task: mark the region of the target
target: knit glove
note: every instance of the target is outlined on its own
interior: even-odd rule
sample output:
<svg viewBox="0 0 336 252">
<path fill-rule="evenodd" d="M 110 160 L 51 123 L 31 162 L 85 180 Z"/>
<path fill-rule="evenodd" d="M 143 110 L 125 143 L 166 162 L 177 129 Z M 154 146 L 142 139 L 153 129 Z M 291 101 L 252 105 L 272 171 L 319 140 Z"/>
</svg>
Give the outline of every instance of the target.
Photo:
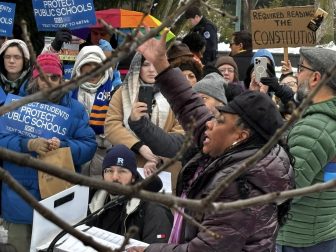
<svg viewBox="0 0 336 252">
<path fill-rule="evenodd" d="M 261 83 L 265 85 L 269 86 L 269 92 L 275 92 L 276 94 L 276 90 L 278 90 L 280 85 L 279 84 L 277 76 L 276 78 L 275 70 L 273 66 L 267 63 L 267 69 L 266 71 L 268 75 L 268 77 L 262 77 L 260 80 Z"/>
<path fill-rule="evenodd" d="M 61 29 L 56 32 L 55 38 L 52 42 L 51 44 L 52 48 L 56 51 L 60 51 L 62 47 L 64 42 L 70 42 L 72 39 L 71 31 L 68 29 Z"/>
<path fill-rule="evenodd" d="M 276 97 L 280 98 L 281 102 L 285 105 L 294 98 L 294 93 L 291 88 L 285 85 L 280 85 L 278 81 L 278 79 L 275 75 L 275 72 L 270 71 L 269 66 L 267 72 L 270 77 L 265 77 L 261 78 L 261 83 L 265 85 L 269 86 L 269 92 L 271 92 L 273 91 Z"/>
<path fill-rule="evenodd" d="M 43 138 L 34 138 L 36 139 L 31 139 L 29 140 L 27 145 L 29 151 L 34 151 L 40 155 L 46 154 L 49 150 L 49 143 L 47 139 Z"/>
<path fill-rule="evenodd" d="M 99 42 L 99 47 L 104 51 L 109 51 L 109 52 L 113 51 L 113 49 L 110 43 L 107 41 L 103 39 L 100 39 Z"/>
</svg>

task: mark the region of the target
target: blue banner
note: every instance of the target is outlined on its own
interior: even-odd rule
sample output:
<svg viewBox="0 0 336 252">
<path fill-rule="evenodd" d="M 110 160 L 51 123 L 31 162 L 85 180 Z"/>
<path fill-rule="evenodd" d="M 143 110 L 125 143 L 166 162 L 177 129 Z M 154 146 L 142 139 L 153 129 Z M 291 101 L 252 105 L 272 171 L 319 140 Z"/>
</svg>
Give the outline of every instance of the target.
<svg viewBox="0 0 336 252">
<path fill-rule="evenodd" d="M 63 65 L 64 71 L 64 79 L 66 80 L 70 80 L 71 78 L 72 71 L 74 66 L 74 62 L 73 64 L 65 64 Z"/>
<path fill-rule="evenodd" d="M 0 2 L 0 36 L 12 37 L 13 25 L 14 25 L 15 9 L 15 3 L 10 3 Z"/>
<path fill-rule="evenodd" d="M 5 92 L 4 92 L 2 87 L 0 87 L 0 105 L 2 105 L 5 101 L 7 96 Z"/>
<path fill-rule="evenodd" d="M 73 29 L 77 29 L 90 26 L 96 24 L 96 20 L 95 11 L 94 7 L 93 0 L 33 0 L 33 5 L 34 13 L 37 25 L 39 31 L 56 31 L 63 28 Z"/>
<path fill-rule="evenodd" d="M 71 119 L 70 112 L 70 108 L 50 103 L 44 103 L 34 102 L 25 105 L 17 109 L 7 113 L 0 117 L 0 126 L 1 132 L 16 133 L 26 136 L 30 138 L 43 137 L 48 139 L 53 137 L 57 137 L 61 140 L 66 138 Z M 5 104 L 8 104 L 15 100 L 23 98 L 12 94 L 8 94 Z"/>
</svg>

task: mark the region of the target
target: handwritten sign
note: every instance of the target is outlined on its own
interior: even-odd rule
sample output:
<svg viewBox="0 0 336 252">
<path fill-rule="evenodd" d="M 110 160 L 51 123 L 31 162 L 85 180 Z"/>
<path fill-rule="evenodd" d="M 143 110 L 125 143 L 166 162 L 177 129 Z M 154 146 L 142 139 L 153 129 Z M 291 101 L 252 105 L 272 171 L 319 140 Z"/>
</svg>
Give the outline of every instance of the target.
<svg viewBox="0 0 336 252">
<path fill-rule="evenodd" d="M 262 48 L 270 48 L 291 47 L 312 46 L 316 44 L 316 33 L 306 27 L 314 15 L 315 11 L 314 6 L 302 6 L 298 7 L 287 7 L 267 9 L 251 10 L 251 19 L 253 47 L 253 49 Z"/>
<path fill-rule="evenodd" d="M 86 27 L 96 24 L 96 19 L 94 6 L 92 0 L 33 0 L 34 13 L 37 25 L 39 31 L 55 31 L 64 28 L 73 29 L 77 29 Z"/>
<path fill-rule="evenodd" d="M 70 113 L 70 109 L 66 107 L 57 105 L 50 103 L 45 103 L 33 102 L 7 113 L 0 117 L 0 127 L 2 132 L 17 133 L 31 138 L 42 137 L 49 138 L 56 137 L 63 140 L 66 137 L 68 129 L 70 125 L 71 118 Z M 23 98 L 12 94 L 8 94 L 5 104 L 9 104 L 13 101 Z"/>
<path fill-rule="evenodd" d="M 12 37 L 12 32 L 14 23 L 15 9 L 15 3 L 10 3 L 0 2 L 0 36 Z"/>
</svg>

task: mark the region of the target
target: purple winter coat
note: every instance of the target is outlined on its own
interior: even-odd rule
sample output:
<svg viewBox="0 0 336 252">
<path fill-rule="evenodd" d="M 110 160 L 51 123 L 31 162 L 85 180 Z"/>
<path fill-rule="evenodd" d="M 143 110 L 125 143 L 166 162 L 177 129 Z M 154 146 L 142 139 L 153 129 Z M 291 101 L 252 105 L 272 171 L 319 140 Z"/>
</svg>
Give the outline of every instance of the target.
<svg viewBox="0 0 336 252">
<path fill-rule="evenodd" d="M 145 252 L 160 251 L 188 251 L 192 252 L 211 251 L 229 252 L 242 251 L 275 251 L 275 240 L 279 226 L 277 219 L 277 207 L 275 203 L 261 206 L 250 207 L 245 209 L 216 213 L 203 213 L 186 211 L 209 230 L 218 234 L 222 237 L 217 239 L 193 225 L 185 222 L 183 224 L 181 244 L 151 244 Z M 217 198 L 215 202 L 230 202 L 241 199 L 240 186 L 243 182 L 249 197 L 254 197 L 265 193 L 293 189 L 293 171 L 286 153 L 280 146 L 276 146 L 253 167 L 248 170 L 240 179 L 235 181 Z M 166 97 L 182 126 L 187 127 L 191 117 L 195 118 L 196 124 L 194 134 L 195 140 L 201 148 L 203 140 L 206 122 L 212 118 L 212 114 L 207 109 L 198 95 L 192 89 L 178 69 L 171 69 L 160 74 L 157 78 L 162 94 Z M 207 161 L 205 170 L 193 183 L 187 191 L 187 197 L 194 199 L 204 198 L 215 188 L 218 183 L 257 151 L 256 147 L 246 146 L 228 151 L 218 158 Z M 179 177 L 176 193 L 180 194 L 183 189 L 187 188 L 185 184 L 206 156 L 199 153 L 183 168 Z"/>
</svg>

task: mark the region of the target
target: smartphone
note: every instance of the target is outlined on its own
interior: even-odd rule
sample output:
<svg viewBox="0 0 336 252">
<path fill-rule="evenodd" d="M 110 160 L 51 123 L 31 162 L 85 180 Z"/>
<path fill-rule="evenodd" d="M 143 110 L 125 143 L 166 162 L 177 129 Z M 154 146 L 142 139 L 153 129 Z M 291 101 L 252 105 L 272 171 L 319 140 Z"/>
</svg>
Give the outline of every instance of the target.
<svg viewBox="0 0 336 252">
<path fill-rule="evenodd" d="M 147 113 L 150 114 L 152 113 L 152 106 L 154 95 L 154 90 L 152 86 L 140 86 L 138 96 L 138 100 L 139 102 L 143 102 L 147 104 Z"/>
<path fill-rule="evenodd" d="M 259 82 L 262 77 L 268 77 L 267 68 L 268 58 L 264 57 L 256 57 L 254 60 L 254 69 L 256 81 Z"/>
</svg>

